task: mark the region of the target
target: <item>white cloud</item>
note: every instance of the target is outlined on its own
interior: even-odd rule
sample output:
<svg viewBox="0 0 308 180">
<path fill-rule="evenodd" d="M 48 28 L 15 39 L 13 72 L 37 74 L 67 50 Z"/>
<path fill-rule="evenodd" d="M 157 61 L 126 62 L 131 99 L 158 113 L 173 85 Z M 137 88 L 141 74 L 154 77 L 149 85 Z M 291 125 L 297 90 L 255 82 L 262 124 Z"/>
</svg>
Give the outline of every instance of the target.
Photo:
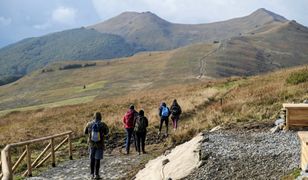
<svg viewBox="0 0 308 180">
<path fill-rule="evenodd" d="M 66 24 L 74 24 L 76 19 L 77 10 L 73 8 L 67 7 L 61 7 L 63 6 L 59 7 L 52 12 L 52 20 L 57 23 Z"/>
<path fill-rule="evenodd" d="M 265 8 L 276 13 L 286 16 L 286 18 L 294 19 L 296 14 L 304 15 L 303 11 L 295 12 L 295 10 L 302 9 L 307 2 L 304 0 L 297 0 L 298 3 L 294 3 L 287 0 L 237 0 L 193 0 L 195 1 L 187 0 L 92 0 L 93 6 L 102 19 L 103 20 L 117 15 L 125 11 L 135 11 L 139 12 L 146 11 L 150 11 L 167 20 L 172 22 L 185 23 L 204 23 L 225 20 L 236 17 L 241 17 L 247 15 L 260 8 Z M 293 16 L 289 13 L 292 12 Z"/>
<path fill-rule="evenodd" d="M 48 21 L 47 23 L 39 24 L 37 24 L 33 26 L 35 29 L 42 30 L 49 29 L 47 28 L 51 27 L 51 25 Z"/>
<path fill-rule="evenodd" d="M 12 23 L 12 19 L 11 18 L 7 18 L 0 16 L 0 25 L 5 26 L 7 26 L 11 24 Z"/>
</svg>

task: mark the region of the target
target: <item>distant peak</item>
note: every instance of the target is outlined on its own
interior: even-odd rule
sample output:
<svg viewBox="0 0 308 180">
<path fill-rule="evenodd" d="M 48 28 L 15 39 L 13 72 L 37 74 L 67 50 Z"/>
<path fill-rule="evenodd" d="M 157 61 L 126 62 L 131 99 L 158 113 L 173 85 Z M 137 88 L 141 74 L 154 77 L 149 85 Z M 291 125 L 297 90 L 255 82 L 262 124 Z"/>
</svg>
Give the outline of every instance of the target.
<svg viewBox="0 0 308 180">
<path fill-rule="evenodd" d="M 267 16 L 273 18 L 273 20 L 283 22 L 289 21 L 287 19 L 282 16 L 268 10 L 264 8 L 260 8 L 258 9 L 251 14 L 253 16 Z"/>
<path fill-rule="evenodd" d="M 145 15 L 152 16 L 156 16 L 159 17 L 157 15 L 149 11 L 143 12 L 137 12 L 131 11 L 127 11 L 122 13 L 118 16 L 138 16 Z"/>
<path fill-rule="evenodd" d="M 161 18 L 155 14 L 149 11 L 143 12 L 139 12 L 127 11 L 125 12 L 124 12 L 117 16 L 113 18 L 112 19 L 112 20 L 116 19 L 121 20 L 127 20 L 127 19 L 131 20 L 135 19 L 135 20 L 137 19 L 141 21 L 145 21 L 147 19 L 151 19 L 151 21 L 162 22 L 167 22 L 167 21 Z"/>
</svg>

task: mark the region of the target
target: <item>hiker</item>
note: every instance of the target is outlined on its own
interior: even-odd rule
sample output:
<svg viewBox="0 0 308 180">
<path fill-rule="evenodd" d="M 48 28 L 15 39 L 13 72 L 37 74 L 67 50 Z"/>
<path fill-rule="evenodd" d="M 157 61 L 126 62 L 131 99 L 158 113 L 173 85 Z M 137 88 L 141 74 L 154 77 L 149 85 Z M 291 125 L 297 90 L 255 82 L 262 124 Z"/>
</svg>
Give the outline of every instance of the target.
<svg viewBox="0 0 308 180">
<path fill-rule="evenodd" d="M 142 148 L 142 153 L 144 154 L 146 153 L 145 148 L 145 142 L 147 129 L 146 129 L 148 126 L 148 120 L 144 115 L 144 111 L 140 109 L 138 117 L 136 119 L 134 131 L 135 129 L 135 131 L 137 143 L 137 150 L 140 156 L 140 143 Z"/>
<path fill-rule="evenodd" d="M 131 138 L 133 134 L 134 128 L 135 119 L 137 118 L 138 114 L 138 112 L 134 110 L 134 105 L 130 105 L 129 109 L 125 114 L 123 118 L 123 121 L 126 132 L 126 144 L 125 142 L 126 149 L 126 153 L 128 156 L 130 149 L 130 144 Z"/>
<path fill-rule="evenodd" d="M 175 98 L 170 108 L 171 114 L 171 119 L 173 123 L 174 132 L 175 131 L 176 131 L 178 125 L 178 121 L 180 117 L 180 115 L 182 112 L 181 108 L 176 99 Z"/>
<path fill-rule="evenodd" d="M 104 144 L 104 136 L 105 136 L 109 133 L 109 129 L 107 125 L 103 122 L 102 121 L 102 117 L 100 112 L 96 112 L 92 121 L 88 123 L 87 124 L 84 130 L 84 133 L 89 135 L 88 138 L 89 150 L 91 178 L 94 179 L 101 179 L 99 174 L 100 164 L 100 160 L 103 159 L 103 152 L 105 147 Z"/>
<path fill-rule="evenodd" d="M 162 102 L 162 103 L 159 109 L 159 114 L 161 121 L 160 119 L 159 135 L 161 134 L 161 131 L 163 123 L 165 122 L 166 127 L 166 131 L 165 136 L 168 136 L 168 125 L 169 121 L 170 111 L 165 102 Z"/>
</svg>

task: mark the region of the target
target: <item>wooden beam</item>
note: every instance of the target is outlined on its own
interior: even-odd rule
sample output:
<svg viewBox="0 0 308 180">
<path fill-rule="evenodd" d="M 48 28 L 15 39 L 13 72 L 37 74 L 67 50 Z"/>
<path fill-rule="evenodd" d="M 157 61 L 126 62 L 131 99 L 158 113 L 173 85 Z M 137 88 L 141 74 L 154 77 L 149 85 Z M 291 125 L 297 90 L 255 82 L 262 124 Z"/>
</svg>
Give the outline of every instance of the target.
<svg viewBox="0 0 308 180">
<path fill-rule="evenodd" d="M 25 150 L 16 162 L 13 166 L 12 169 L 12 173 L 14 173 L 17 168 L 17 167 L 21 162 L 23 160 L 27 153 L 27 152 L 26 148 Z"/>
<path fill-rule="evenodd" d="M 52 167 L 55 167 L 55 153 L 54 144 L 54 140 L 52 137 L 50 141 L 51 145 L 51 151 L 52 163 Z"/>
<path fill-rule="evenodd" d="M 49 136 L 37 139 L 27 141 L 16 143 L 10 144 L 11 147 L 13 147 L 25 145 L 38 142 L 46 140 L 50 140 L 50 139 L 59 137 L 67 135 L 71 133 L 72 133 L 72 131 L 68 131 L 68 132 L 63 133 L 51 136 Z"/>
<path fill-rule="evenodd" d="M 37 163 L 43 156 L 48 150 L 50 148 L 51 144 L 50 142 L 45 148 L 35 160 L 32 164 L 32 167 L 34 167 Z"/>
<path fill-rule="evenodd" d="M 27 167 L 28 173 L 27 174 L 30 178 L 32 176 L 32 172 L 31 159 L 31 151 L 29 145 L 26 145 L 27 157 Z"/>
<path fill-rule="evenodd" d="M 71 138 L 71 134 L 68 135 L 68 140 L 69 154 L 69 159 L 72 160 L 73 159 L 72 156 L 72 145 Z"/>
<path fill-rule="evenodd" d="M 50 152 L 42 161 L 35 166 L 35 168 L 38 168 L 40 166 L 45 162 L 46 162 L 47 159 L 50 158 L 51 154 Z M 68 139 L 69 138 L 65 138 L 54 150 L 56 152 Z"/>
<path fill-rule="evenodd" d="M 2 180 L 12 180 L 13 178 L 12 172 L 11 157 L 10 150 L 11 146 L 9 145 L 7 145 L 1 152 L 2 169 L 2 174 L 3 172 L 2 176 L 3 174 Z"/>
</svg>

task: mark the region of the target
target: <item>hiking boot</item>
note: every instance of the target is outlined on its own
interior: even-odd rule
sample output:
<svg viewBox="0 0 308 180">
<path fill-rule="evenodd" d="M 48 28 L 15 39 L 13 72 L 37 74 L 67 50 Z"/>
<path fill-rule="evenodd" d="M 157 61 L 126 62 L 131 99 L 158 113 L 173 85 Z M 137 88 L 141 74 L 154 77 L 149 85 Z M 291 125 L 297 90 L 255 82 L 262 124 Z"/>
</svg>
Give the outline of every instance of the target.
<svg viewBox="0 0 308 180">
<path fill-rule="evenodd" d="M 147 152 L 145 151 L 142 152 L 143 154 L 147 154 Z"/>
<path fill-rule="evenodd" d="M 89 178 L 92 179 L 94 179 L 94 174 L 90 174 Z"/>
<path fill-rule="evenodd" d="M 94 179 L 97 180 L 103 179 L 98 175 L 95 175 Z"/>
<path fill-rule="evenodd" d="M 161 134 L 160 130 L 158 133 L 158 136 L 162 135 Z"/>
</svg>

